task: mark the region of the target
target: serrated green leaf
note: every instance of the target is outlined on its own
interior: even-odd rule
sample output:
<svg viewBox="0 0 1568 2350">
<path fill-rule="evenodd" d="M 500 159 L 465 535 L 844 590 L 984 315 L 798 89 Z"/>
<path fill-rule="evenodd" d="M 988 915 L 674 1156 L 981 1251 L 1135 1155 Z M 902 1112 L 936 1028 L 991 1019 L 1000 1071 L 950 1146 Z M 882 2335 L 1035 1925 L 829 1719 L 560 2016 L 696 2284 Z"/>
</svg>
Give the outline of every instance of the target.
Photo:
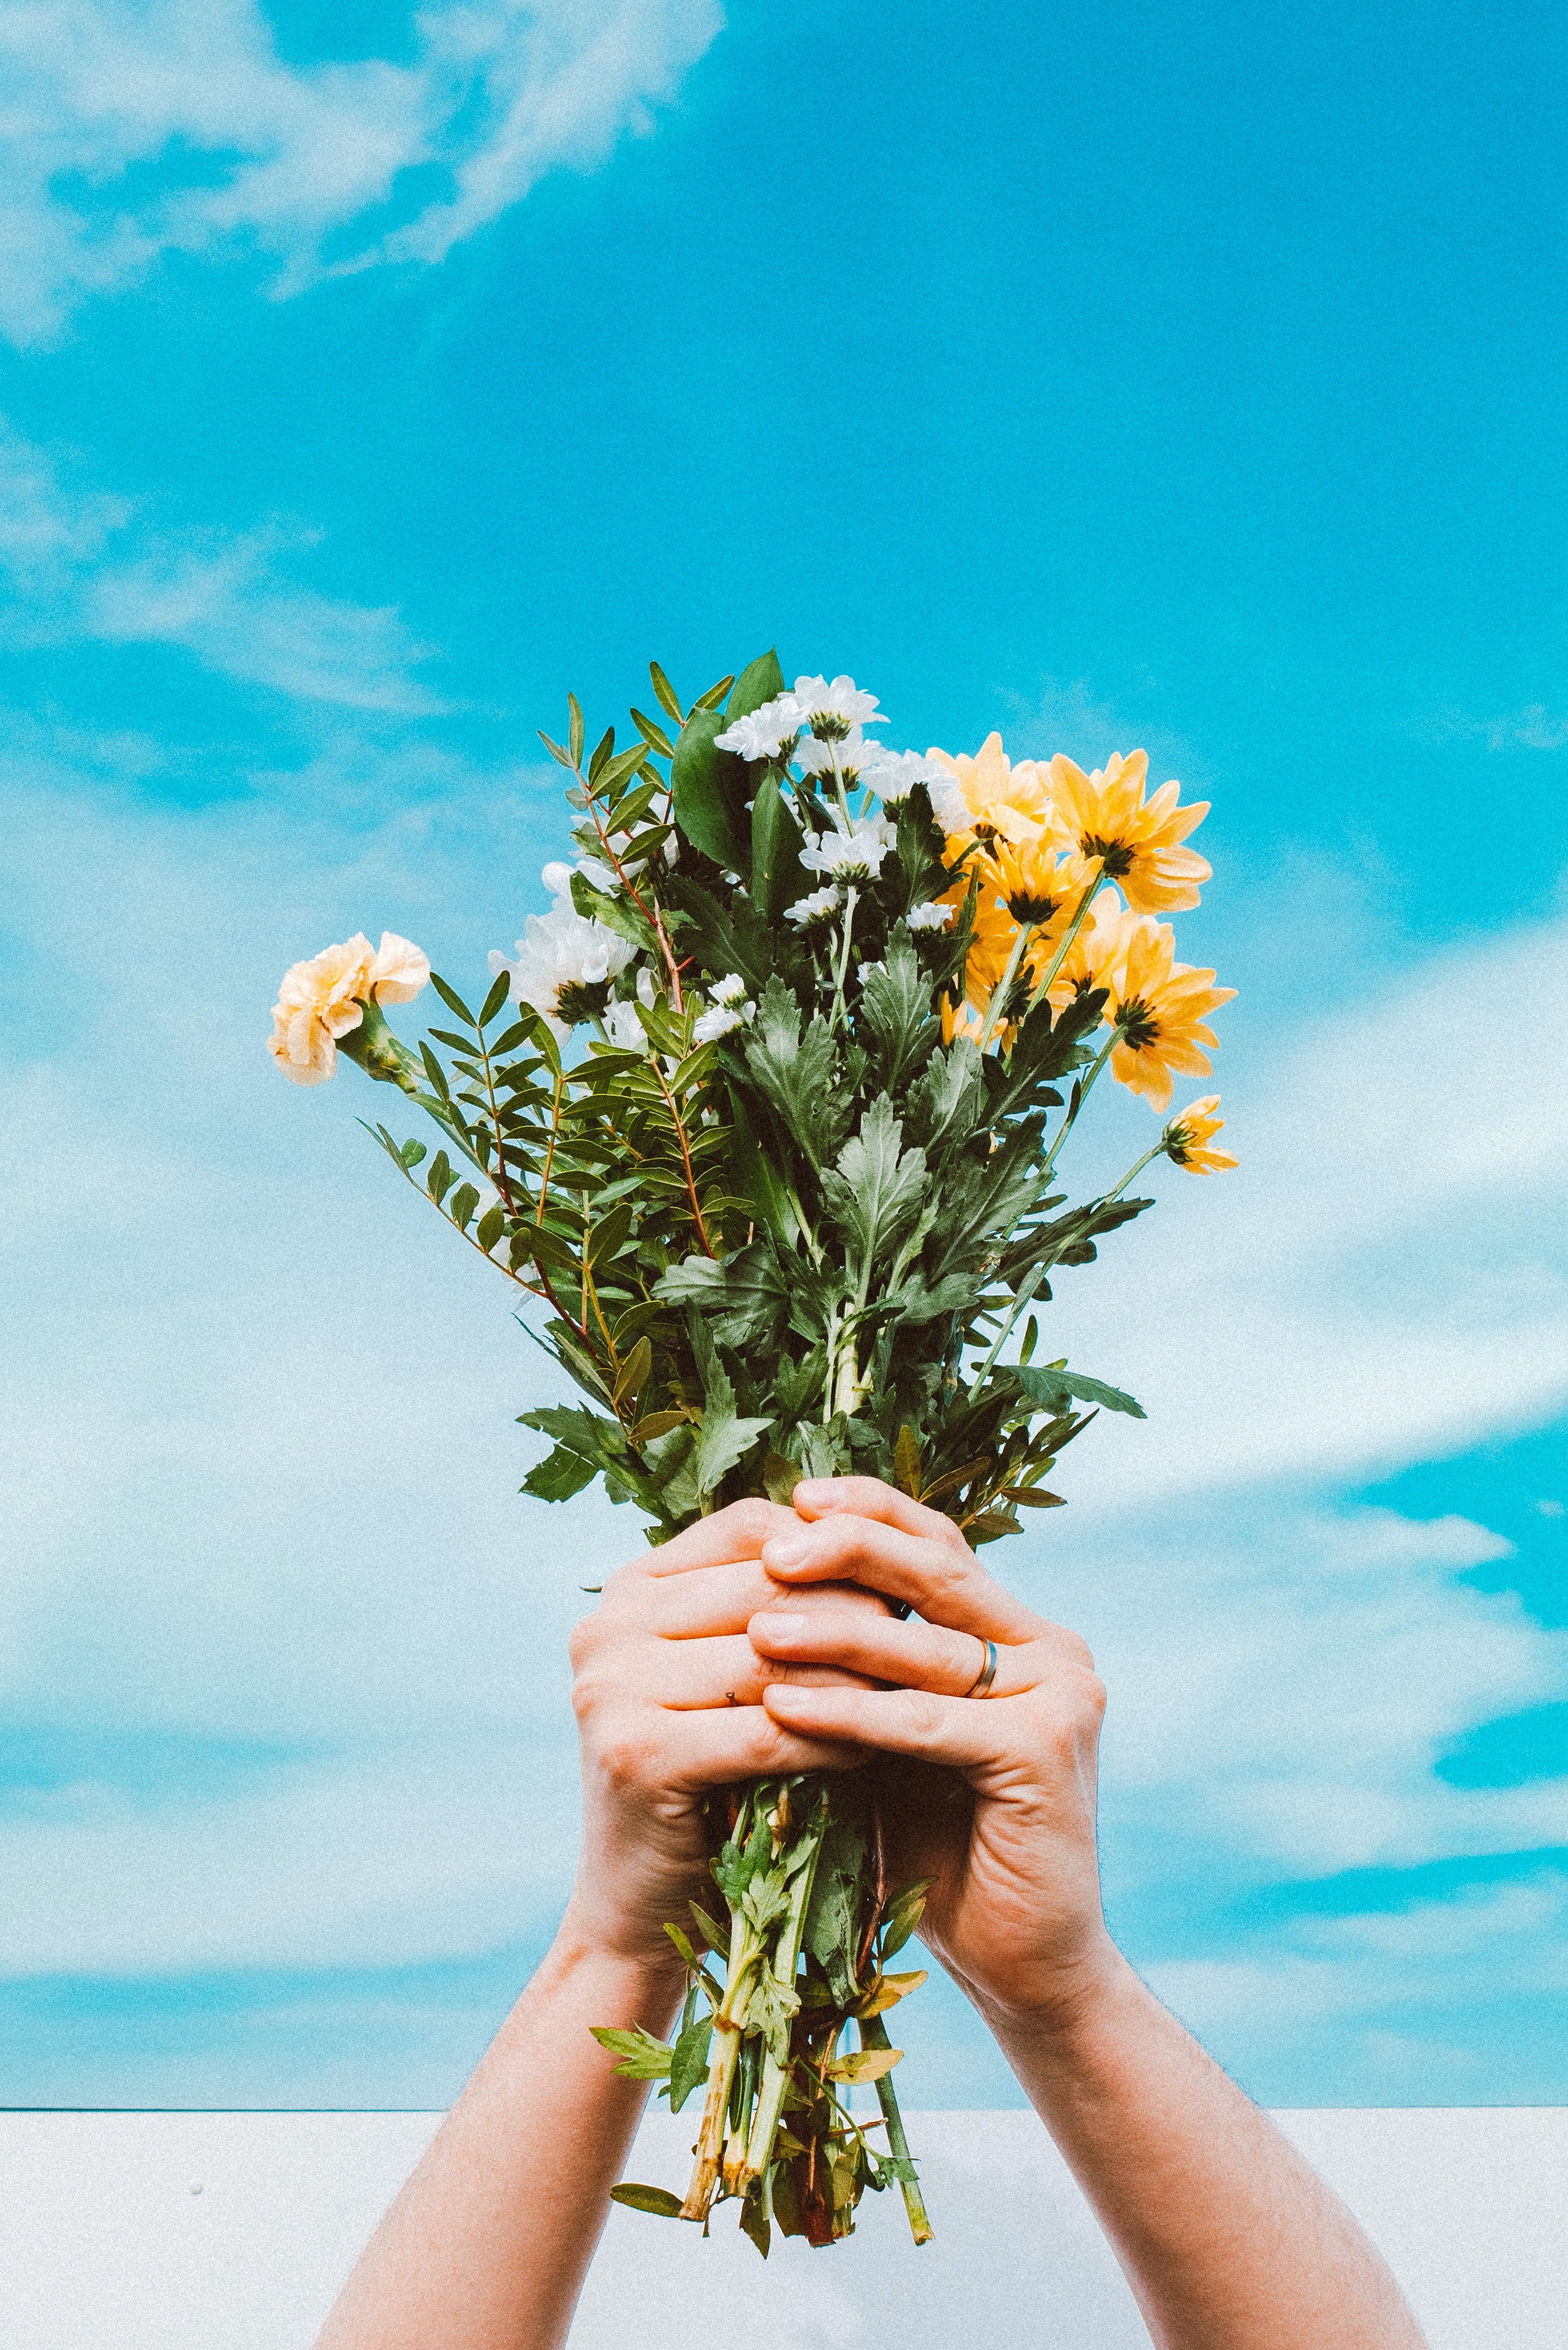
<svg viewBox="0 0 1568 2350">
<path fill-rule="evenodd" d="M 680 2035 L 675 2043 L 670 2074 L 670 2105 L 671 2112 L 678 2112 L 688 2097 L 706 2078 L 713 2020 L 710 2015 L 694 2020 Z"/>
<path fill-rule="evenodd" d="M 529 1495 L 553 1503 L 566 1501 L 587 1486 L 599 1471 L 596 1463 L 557 1443 L 545 1461 L 535 1465 L 525 1477 L 520 1491 Z"/>
</svg>

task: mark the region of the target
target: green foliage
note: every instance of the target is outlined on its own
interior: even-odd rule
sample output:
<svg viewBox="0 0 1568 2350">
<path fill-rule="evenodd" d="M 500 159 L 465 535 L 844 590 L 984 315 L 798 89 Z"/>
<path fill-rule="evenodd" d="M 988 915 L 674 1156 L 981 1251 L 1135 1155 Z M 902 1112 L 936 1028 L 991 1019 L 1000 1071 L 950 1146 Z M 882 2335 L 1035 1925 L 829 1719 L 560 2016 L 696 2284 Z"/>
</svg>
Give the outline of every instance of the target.
<svg viewBox="0 0 1568 2350">
<path fill-rule="evenodd" d="M 852 934 L 805 932 L 785 916 L 822 877 L 801 867 L 804 830 L 827 823 L 826 786 L 717 748 L 718 734 L 785 690 L 772 651 L 682 706 L 661 670 L 651 671 L 658 719 L 635 712 L 624 748 L 606 728 L 594 747 L 575 699 L 556 755 L 568 773 L 576 843 L 589 863 L 571 883 L 576 910 L 635 953 L 614 980 L 584 983 L 566 1045 L 536 1007 L 512 1002 L 503 972 L 476 1014 L 444 978 L 433 983 L 451 1020 L 410 1054 L 389 1038 L 363 1066 L 397 1079 L 440 1129 L 433 1155 L 379 1127 L 377 1139 L 465 1242 L 543 1307 L 530 1322 L 583 1399 L 523 1416 L 552 1446 L 523 1482 L 530 1496 L 564 1501 L 599 1477 L 613 1501 L 635 1503 L 657 1541 L 743 1492 L 786 1498 L 799 1476 L 854 1469 L 885 1476 L 955 1519 L 976 1544 L 1017 1530 L 1021 1511 L 1056 1505 L 1044 1479 L 1097 1409 L 1139 1415 L 1132 1398 L 1061 1365 L 1034 1364 L 1035 1322 L 1018 1362 L 1002 1346 L 1024 1308 L 1048 1305 L 1053 1281 L 1149 1203 L 1119 1195 L 1072 1203 L 1055 1184 L 1053 1120 L 1075 1117 L 1103 997 L 1029 1009 L 1004 1049 L 981 1055 L 966 1037 L 942 1043 L 942 1006 L 961 985 L 971 910 L 946 929 L 910 928 L 905 917 L 952 882 L 923 786 L 900 806 L 894 852 L 857 891 Z M 730 1033 L 699 1043 L 697 1023 L 723 981 L 744 1001 Z M 835 1864 L 825 1858 L 811 1931 L 827 1934 Z M 846 1950 L 824 1941 L 820 1960 L 845 1985 Z"/>
</svg>

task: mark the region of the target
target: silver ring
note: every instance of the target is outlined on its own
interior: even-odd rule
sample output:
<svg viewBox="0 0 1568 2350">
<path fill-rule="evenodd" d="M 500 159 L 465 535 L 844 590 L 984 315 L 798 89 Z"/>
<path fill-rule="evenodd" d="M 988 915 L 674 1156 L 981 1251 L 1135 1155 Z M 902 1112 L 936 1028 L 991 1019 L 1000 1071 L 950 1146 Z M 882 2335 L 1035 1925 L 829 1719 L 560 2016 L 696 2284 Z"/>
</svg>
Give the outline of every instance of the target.
<svg viewBox="0 0 1568 2350">
<path fill-rule="evenodd" d="M 989 1691 L 994 1679 L 998 1659 L 998 1653 L 994 1642 L 988 1638 L 983 1638 L 985 1655 L 981 1670 L 972 1685 L 965 1693 L 966 1698 L 979 1699 L 985 1696 Z"/>
</svg>

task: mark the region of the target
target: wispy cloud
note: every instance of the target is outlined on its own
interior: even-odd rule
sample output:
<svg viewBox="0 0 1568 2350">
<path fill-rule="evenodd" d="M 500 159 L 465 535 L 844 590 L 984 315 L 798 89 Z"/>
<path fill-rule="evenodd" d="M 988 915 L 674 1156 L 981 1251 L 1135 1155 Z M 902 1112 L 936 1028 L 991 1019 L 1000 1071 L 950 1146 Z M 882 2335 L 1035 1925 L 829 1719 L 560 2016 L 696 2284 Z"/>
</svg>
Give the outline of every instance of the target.
<svg viewBox="0 0 1568 2350">
<path fill-rule="evenodd" d="M 1241 1051 L 1226 1097 L 1241 1171 L 1214 1180 L 1160 1177 L 1160 1210 L 1107 1244 L 1094 1277 L 1063 1276 L 1052 1311 L 1052 1343 L 1087 1368 L 1123 1378 L 1151 1412 L 1147 1429 L 1122 1423 L 1100 1434 L 1098 1473 L 1126 1503 L 1278 1476 L 1349 1478 L 1447 1451 L 1549 1415 L 1568 1398 L 1568 1234 L 1560 1211 L 1562 1169 L 1568 1160 L 1568 1093 L 1548 1079 L 1541 1026 L 1518 1008 L 1557 1000 L 1568 988 L 1568 922 L 1558 920 L 1427 959 L 1355 1006 L 1310 1024 L 1250 1071 L 1241 1003 L 1222 1014 Z M 1151 1139 L 1136 1107 L 1117 1100 L 1093 1147 L 1111 1180 Z"/>
<path fill-rule="evenodd" d="M 1532 703 L 1506 714 L 1482 719 L 1449 706 L 1424 720 L 1417 730 L 1424 740 L 1438 743 L 1459 741 L 1480 741 L 1492 753 L 1516 749 L 1554 751 L 1568 747 L 1568 715 L 1555 714 L 1544 703 Z"/>
<path fill-rule="evenodd" d="M 183 649 L 209 670 L 282 693 L 296 702 L 403 717 L 431 714 L 445 707 L 411 672 L 433 657 L 434 648 L 418 643 L 394 607 L 373 608 L 324 597 L 290 577 L 287 560 L 318 543 L 318 533 L 274 523 L 244 534 L 165 533 L 130 500 L 73 483 L 62 463 L 0 422 L 0 577 L 8 580 L 12 598 L 0 611 L 0 628 L 13 643 L 164 644 Z"/>
<path fill-rule="evenodd" d="M 100 1772 L 10 1808 L 0 1865 L 38 1887 L 0 1963 L 141 1972 L 200 1965 L 389 1963 L 472 1953 L 560 1887 L 571 1830 L 564 1638 L 586 1584 L 639 1544 L 635 1521 L 590 1494 L 552 1513 L 514 1497 L 526 1454 L 513 1415 L 544 1398 L 548 1369 L 513 1327 L 502 1283 L 452 1259 L 444 1233 L 352 1129 L 368 1103 L 355 1073 L 309 1097 L 279 1086 L 261 1044 L 282 964 L 356 927 L 403 929 L 460 978 L 528 911 L 558 810 L 522 785 L 358 743 L 299 788 L 188 816 L 137 806 L 100 780 L 102 747 L 39 735 L 7 772 L 0 858 L 18 995 L 45 1015 L 16 1022 L 0 1049 L 1 1183 L 9 1333 L 0 1366 L 0 1465 L 9 1505 L 0 1582 L 0 1704 L 10 1718 L 307 1744 L 312 1753 L 214 1788 L 197 1756 L 150 1801 Z M 1063 1279 L 1052 1348 L 1144 1394 L 1147 1426 L 1096 1424 L 1058 1471 L 1075 1503 L 998 1564 L 1010 1579 L 1090 1637 L 1111 1688 L 1104 1805 L 1112 1895 L 1121 1917 L 1190 1916 L 1193 1886 L 1247 1893 L 1371 1866 L 1399 1870 L 1568 1841 L 1568 1787 L 1451 1785 L 1434 1765 L 1466 1731 L 1568 1693 L 1568 1640 L 1471 1576 L 1509 1545 L 1473 1519 L 1345 1507 L 1312 1488 L 1546 1409 L 1564 1304 L 1553 1182 L 1561 1136 L 1495 1006 L 1556 985 L 1565 942 L 1549 927 L 1480 944 L 1383 983 L 1349 1018 L 1308 1027 L 1269 1060 L 1239 1055 L 1231 1096 L 1245 1170 L 1224 1186 L 1168 1175 L 1159 1213 L 1108 1243 L 1100 1268 Z M 1428 2059 L 1399 2042 L 1402 1989 L 1437 1918 L 1395 1930 L 1189 1931 L 1169 1993 L 1277 2095 L 1315 2076 L 1333 2014 L 1339 2095 L 1403 2094 Z M 1543 1892 L 1490 1934 L 1523 1998 L 1552 1934 Z M 1112 1103 L 1106 1163 L 1116 1173 L 1147 1137 L 1137 1104 Z M 1466 1068 L 1470 1119 L 1457 1126 L 1442 1069 Z M 207 1915 L 201 1888 L 238 1856 Z M 1269 2054 L 1311 2046 L 1293 2073 Z"/>
<path fill-rule="evenodd" d="M 79 298 L 132 282 L 164 251 L 259 253 L 275 264 L 269 290 L 286 296 L 323 276 L 327 242 L 361 224 L 361 244 L 329 265 L 340 270 L 387 261 L 432 262 L 518 201 L 553 167 L 597 162 L 625 130 L 644 131 L 723 24 L 717 0 L 457 0 L 414 18 L 414 61 L 286 63 L 257 0 L 35 0 L 0 5 L 0 191 L 6 226 L 0 234 L 0 327 L 22 345 L 50 338 Z M 400 176 L 419 167 L 421 192 L 391 225 L 376 217 L 399 203 Z M 432 169 L 445 184 L 430 197 Z"/>
</svg>

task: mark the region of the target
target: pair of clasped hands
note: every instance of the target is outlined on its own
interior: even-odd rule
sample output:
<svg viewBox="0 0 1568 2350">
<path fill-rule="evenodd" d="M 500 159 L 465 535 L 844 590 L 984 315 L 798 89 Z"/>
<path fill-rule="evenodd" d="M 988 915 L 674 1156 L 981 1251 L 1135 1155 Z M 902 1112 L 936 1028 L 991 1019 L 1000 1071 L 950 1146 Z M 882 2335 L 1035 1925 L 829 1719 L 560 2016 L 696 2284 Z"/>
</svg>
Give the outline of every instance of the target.
<svg viewBox="0 0 1568 2350">
<path fill-rule="evenodd" d="M 1112 1951 L 1101 1912 L 1095 1837 L 1096 1753 L 1105 1694 L 1082 1640 L 1026 1609 L 983 1569 L 951 1521 L 875 1480 L 850 1477 L 797 1484 L 792 1508 L 753 1500 L 724 1509 L 607 1578 L 599 1607 L 577 1627 L 572 1641 L 586 1804 L 583 1859 L 567 1920 L 592 1941 L 647 1964 L 671 1959 L 663 1921 L 686 1918 L 689 1898 L 708 1899 L 702 1800 L 714 1787 L 765 1775 L 867 1765 L 875 1756 L 908 1758 L 878 1768 L 889 1886 L 931 1879 L 921 1936 L 983 2011 L 1042 2015 L 1090 1980 Z M 983 1695 L 970 1696 L 987 1663 L 994 1642 L 995 1671 Z"/>
</svg>

